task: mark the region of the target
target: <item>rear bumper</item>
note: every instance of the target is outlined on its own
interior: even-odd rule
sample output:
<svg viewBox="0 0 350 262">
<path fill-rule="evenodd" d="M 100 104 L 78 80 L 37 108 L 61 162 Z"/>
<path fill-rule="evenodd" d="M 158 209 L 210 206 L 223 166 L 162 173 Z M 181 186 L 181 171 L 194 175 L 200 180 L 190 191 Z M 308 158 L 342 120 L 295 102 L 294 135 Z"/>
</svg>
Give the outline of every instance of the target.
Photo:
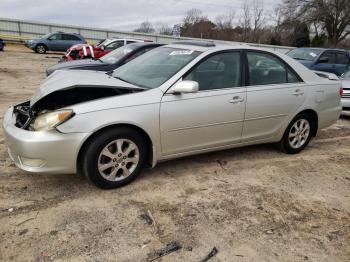
<svg viewBox="0 0 350 262">
<path fill-rule="evenodd" d="M 71 133 L 67 134 L 58 132 L 57 130 L 45 131 L 39 131 L 39 132 L 24 130 L 15 126 L 15 117 L 13 114 L 13 108 L 9 108 L 4 116 L 3 127 L 9 154 L 11 159 L 15 162 L 16 166 L 25 171 L 33 173 L 65 174 L 76 173 L 76 166 L 79 150 L 88 133 Z"/>
<path fill-rule="evenodd" d="M 343 115 L 350 116 L 350 98 L 342 98 L 341 101 L 343 109 L 341 114 Z"/>
</svg>

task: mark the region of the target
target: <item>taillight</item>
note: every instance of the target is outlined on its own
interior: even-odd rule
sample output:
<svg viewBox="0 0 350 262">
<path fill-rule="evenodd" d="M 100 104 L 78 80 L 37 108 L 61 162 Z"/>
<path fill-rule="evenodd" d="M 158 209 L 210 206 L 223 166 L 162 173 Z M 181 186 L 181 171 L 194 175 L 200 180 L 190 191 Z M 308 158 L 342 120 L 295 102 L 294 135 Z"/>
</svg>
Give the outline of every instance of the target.
<svg viewBox="0 0 350 262">
<path fill-rule="evenodd" d="M 339 90 L 339 94 L 341 98 L 343 95 L 343 88 L 342 86 Z"/>
</svg>

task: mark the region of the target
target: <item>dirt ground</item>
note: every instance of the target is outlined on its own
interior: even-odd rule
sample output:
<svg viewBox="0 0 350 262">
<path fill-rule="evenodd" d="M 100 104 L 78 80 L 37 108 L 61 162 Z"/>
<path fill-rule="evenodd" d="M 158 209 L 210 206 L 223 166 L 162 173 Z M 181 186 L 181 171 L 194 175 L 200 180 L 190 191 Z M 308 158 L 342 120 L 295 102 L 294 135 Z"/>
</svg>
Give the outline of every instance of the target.
<svg viewBox="0 0 350 262">
<path fill-rule="evenodd" d="M 182 249 L 165 256 L 157 261 L 200 261 L 216 246 L 219 253 L 209 261 L 350 261 L 350 118 L 342 119 L 326 130 L 322 130 L 305 151 L 297 155 L 287 155 L 280 152 L 272 145 L 260 145 L 185 158 L 160 164 L 154 170 L 147 170 L 133 183 L 120 189 L 108 191 L 100 190 L 76 175 L 46 175 L 26 174 L 15 167 L 8 157 L 2 130 L 0 128 L 0 261 L 146 261 L 149 253 L 175 240 L 182 245 Z M 16 103 L 27 100 L 45 77 L 45 68 L 56 63 L 61 55 L 52 53 L 40 55 L 22 47 L 7 46 L 6 51 L 0 53 L 0 123 L 7 107 Z M 155 222 L 149 226 L 141 216 L 148 213 Z"/>
</svg>

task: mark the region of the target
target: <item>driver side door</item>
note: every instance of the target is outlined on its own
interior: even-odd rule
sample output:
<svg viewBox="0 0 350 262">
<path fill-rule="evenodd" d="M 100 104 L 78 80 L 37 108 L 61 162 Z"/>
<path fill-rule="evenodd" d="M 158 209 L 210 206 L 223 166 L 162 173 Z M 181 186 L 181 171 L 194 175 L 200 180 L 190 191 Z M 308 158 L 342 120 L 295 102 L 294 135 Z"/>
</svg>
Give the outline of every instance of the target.
<svg viewBox="0 0 350 262">
<path fill-rule="evenodd" d="M 56 51 L 62 51 L 62 46 L 61 48 L 62 42 L 62 35 L 61 33 L 57 33 L 50 36 L 47 42 L 47 47 L 48 45 L 49 50 Z"/>
<path fill-rule="evenodd" d="M 160 115 L 160 125 L 162 149 L 162 153 L 164 157 L 174 155 L 199 151 L 213 148 L 229 146 L 229 145 L 239 143 L 241 139 L 245 108 L 246 96 L 246 88 L 242 86 L 242 78 L 241 51 L 218 52 L 205 58 L 192 68 L 188 73 L 183 76 L 182 80 L 189 80 L 198 82 L 199 86 L 199 91 L 195 93 L 191 93 L 173 94 L 169 92 L 164 95 L 161 102 Z"/>
</svg>

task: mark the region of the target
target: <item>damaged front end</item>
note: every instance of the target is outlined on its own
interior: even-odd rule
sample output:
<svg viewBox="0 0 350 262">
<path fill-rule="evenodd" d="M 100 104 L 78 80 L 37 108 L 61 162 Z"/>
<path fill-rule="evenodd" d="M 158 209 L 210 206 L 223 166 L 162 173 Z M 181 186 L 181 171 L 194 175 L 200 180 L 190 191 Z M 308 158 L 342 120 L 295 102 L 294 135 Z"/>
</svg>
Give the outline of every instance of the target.
<svg viewBox="0 0 350 262">
<path fill-rule="evenodd" d="M 113 87 L 82 87 L 76 86 L 50 93 L 34 103 L 33 104 L 29 101 L 14 106 L 14 112 L 16 121 L 15 126 L 19 128 L 31 131 L 35 131 L 50 130 L 47 128 L 53 128 L 74 116 L 74 112 L 69 109 L 63 109 L 69 106 L 89 101 L 138 92 L 142 91 L 142 89 L 119 88 Z"/>
</svg>

